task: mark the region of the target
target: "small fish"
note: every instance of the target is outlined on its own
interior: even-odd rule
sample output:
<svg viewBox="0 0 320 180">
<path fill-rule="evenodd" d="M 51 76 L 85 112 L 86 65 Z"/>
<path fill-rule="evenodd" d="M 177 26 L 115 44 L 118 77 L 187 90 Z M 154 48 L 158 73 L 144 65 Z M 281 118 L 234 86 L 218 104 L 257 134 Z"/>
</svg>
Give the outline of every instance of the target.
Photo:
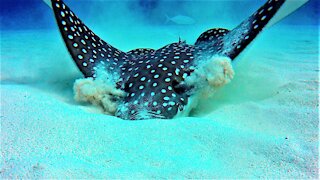
<svg viewBox="0 0 320 180">
<path fill-rule="evenodd" d="M 104 41 L 91 31 L 62 0 L 52 0 L 52 6 L 60 31 L 68 50 L 77 66 L 90 83 L 96 79 L 99 80 L 99 69 L 103 69 L 106 74 L 105 78 L 98 82 L 108 81 L 112 79 L 110 84 L 97 87 L 93 92 L 105 92 L 96 96 L 90 96 L 91 100 L 97 104 L 107 102 L 104 106 L 112 111 L 118 117 L 131 120 L 155 118 L 171 119 L 180 115 L 186 116 L 199 98 L 197 97 L 212 91 L 205 91 L 211 87 L 215 88 L 225 84 L 233 77 L 233 71 L 230 63 L 252 42 L 285 3 L 293 1 L 279 0 L 269 0 L 254 13 L 233 29 L 217 28 L 209 29 L 200 35 L 195 44 L 191 44 L 181 41 L 167 45 L 159 49 L 151 49 L 141 48 L 125 52 L 116 48 Z M 169 19 L 176 23 L 189 24 L 194 20 L 185 16 L 178 16 Z M 104 99 L 97 103 L 98 98 Z M 77 85 L 83 86 L 82 82 Z M 111 104 L 115 106 L 108 107 Z"/>
<path fill-rule="evenodd" d="M 192 18 L 188 16 L 182 15 L 177 15 L 173 17 L 168 17 L 170 16 L 166 15 L 166 20 L 167 18 L 166 22 L 172 22 L 179 25 L 190 25 L 195 24 L 196 21 Z"/>
</svg>

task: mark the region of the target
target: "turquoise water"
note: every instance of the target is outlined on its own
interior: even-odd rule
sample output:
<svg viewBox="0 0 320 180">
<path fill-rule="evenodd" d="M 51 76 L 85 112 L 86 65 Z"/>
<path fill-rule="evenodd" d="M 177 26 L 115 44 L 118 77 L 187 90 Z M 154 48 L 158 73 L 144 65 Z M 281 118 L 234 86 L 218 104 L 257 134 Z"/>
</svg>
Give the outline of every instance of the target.
<svg viewBox="0 0 320 180">
<path fill-rule="evenodd" d="M 238 178 L 318 178 L 318 123 L 319 67 L 318 26 L 312 23 L 316 18 L 310 9 L 301 9 L 300 11 L 276 25 L 265 30 L 237 60 L 234 65 L 235 76 L 231 83 L 218 90 L 214 96 L 206 101 L 201 102 L 188 118 L 181 118 L 170 120 L 124 121 L 118 118 L 104 114 L 97 108 L 88 104 L 82 104 L 75 101 L 72 88 L 75 80 L 82 77 L 72 61 L 56 27 L 41 29 L 36 27 L 26 30 L 1 28 L 1 177 L 7 178 Z M 175 15 L 165 3 L 157 5 L 158 9 L 152 11 L 142 10 L 135 14 L 125 13 L 128 5 L 135 7 L 134 1 L 115 3 L 100 2 L 94 1 L 90 7 L 84 3 L 67 2 L 100 37 L 117 47 L 126 51 L 139 47 L 148 47 L 157 48 L 178 40 L 179 36 L 192 44 L 204 30 L 213 27 L 225 27 L 232 28 L 260 5 L 247 1 L 235 8 L 233 2 L 188 2 L 182 3 L 183 10 L 176 14 L 186 14 L 197 22 L 185 25 L 165 21 L 165 14 L 171 17 Z M 83 10 L 88 7 L 96 19 L 92 20 Z M 235 9 L 242 9 L 247 6 L 247 11 L 235 16 Z M 107 22 L 113 18 L 103 18 L 115 14 L 120 18 L 116 21 Z M 100 17 L 95 14 L 95 7 L 104 12 Z M 51 13 L 52 19 L 48 21 L 54 25 L 54 18 L 49 9 L 42 14 Z M 207 6 L 213 9 L 207 12 L 201 9 Z M 209 17 L 219 19 L 211 24 Z M 105 5 L 109 12 L 103 11 Z"/>
</svg>

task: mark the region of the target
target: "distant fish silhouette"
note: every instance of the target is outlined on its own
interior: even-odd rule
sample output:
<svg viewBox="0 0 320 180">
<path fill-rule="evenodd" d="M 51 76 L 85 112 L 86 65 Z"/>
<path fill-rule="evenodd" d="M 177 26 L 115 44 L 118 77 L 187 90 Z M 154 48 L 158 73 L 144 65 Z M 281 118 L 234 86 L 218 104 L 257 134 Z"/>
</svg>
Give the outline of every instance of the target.
<svg viewBox="0 0 320 180">
<path fill-rule="evenodd" d="M 173 17 L 168 17 L 170 16 L 166 15 L 166 23 L 171 22 L 172 22 L 179 25 L 190 25 L 195 24 L 196 21 L 192 18 L 188 16 L 181 15 L 177 15 Z"/>
<path fill-rule="evenodd" d="M 223 28 L 213 28 L 201 34 L 194 45 L 189 45 L 182 41 L 170 44 L 156 50 L 140 48 L 126 52 L 120 50 L 112 46 L 101 39 L 88 28 L 69 8 L 62 0 L 52 0 L 52 5 L 59 29 L 71 56 L 80 70 L 87 79 L 83 82 L 79 81 L 77 85 L 76 93 L 80 94 L 94 91 L 99 94 L 90 96 L 86 100 L 100 104 L 120 118 L 134 120 L 138 119 L 159 118 L 172 118 L 181 115 L 186 116 L 203 94 L 209 93 L 232 79 L 233 75 L 233 71 L 230 62 L 236 58 L 245 48 L 255 38 L 282 7 L 285 7 L 286 3 L 295 3 L 295 1 L 275 0 L 269 0 L 254 13 L 232 30 L 228 30 Z M 108 75 L 104 77 L 108 83 L 91 90 L 90 87 L 94 85 L 94 81 L 100 81 L 99 77 L 99 68 Z M 179 19 L 189 19 L 182 16 L 170 19 L 182 22 L 191 22 L 191 20 L 176 20 Z M 302 4 L 291 10 L 291 12 Z M 80 88 L 90 88 L 85 90 Z M 289 14 L 286 12 L 281 14 Z"/>
</svg>

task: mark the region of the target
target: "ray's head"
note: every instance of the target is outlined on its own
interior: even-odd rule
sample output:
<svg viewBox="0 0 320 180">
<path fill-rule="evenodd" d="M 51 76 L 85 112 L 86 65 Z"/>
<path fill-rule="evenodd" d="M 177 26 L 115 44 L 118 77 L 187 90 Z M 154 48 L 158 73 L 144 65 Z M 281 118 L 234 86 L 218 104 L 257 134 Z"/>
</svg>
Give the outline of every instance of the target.
<svg viewBox="0 0 320 180">
<path fill-rule="evenodd" d="M 184 106 L 188 103 L 189 94 L 188 93 L 191 87 L 185 86 L 183 84 L 184 79 L 192 72 L 193 52 L 193 46 L 189 46 L 184 43 L 174 43 L 155 51 L 151 51 L 139 56 L 133 58 L 133 63 L 129 64 L 126 66 L 122 67 L 122 78 L 124 82 L 121 88 L 127 93 L 127 97 L 124 98 L 123 104 L 119 106 L 119 110 L 116 115 L 125 119 L 137 119 L 160 118 L 172 118 L 179 112 L 184 110 Z"/>
</svg>

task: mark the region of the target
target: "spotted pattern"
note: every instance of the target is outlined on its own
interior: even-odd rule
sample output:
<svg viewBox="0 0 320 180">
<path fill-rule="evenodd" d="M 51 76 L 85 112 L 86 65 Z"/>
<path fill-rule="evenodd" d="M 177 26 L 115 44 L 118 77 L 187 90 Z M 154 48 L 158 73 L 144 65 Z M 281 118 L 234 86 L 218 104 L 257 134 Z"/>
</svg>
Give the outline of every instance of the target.
<svg viewBox="0 0 320 180">
<path fill-rule="evenodd" d="M 209 43 L 213 41 L 217 41 L 217 40 L 222 38 L 224 36 L 229 32 L 229 30 L 222 28 L 212 28 L 214 29 L 210 29 L 200 35 L 195 44 L 196 45 L 198 45 L 202 43 Z"/>
<path fill-rule="evenodd" d="M 141 105 L 156 115 L 161 115 L 162 117 L 171 118 L 178 112 L 178 110 L 182 111 L 184 107 L 188 102 L 189 93 L 185 93 L 192 88 L 179 86 L 180 83 L 184 81 L 186 77 L 193 73 L 194 67 L 192 63 L 190 63 L 194 58 L 193 54 L 197 49 L 193 46 L 178 42 L 166 46 L 155 51 L 149 51 L 149 53 L 132 58 L 135 63 L 125 65 L 121 75 L 121 78 L 125 81 L 123 88 L 128 93 L 124 100 L 126 102 L 138 102 L 137 104 L 133 104 L 130 109 L 137 109 L 125 118 L 135 119 L 135 116 L 141 107 Z M 121 114 L 124 112 L 118 112 L 118 116 L 122 117 L 127 115 Z"/>
<path fill-rule="evenodd" d="M 85 77 L 96 77 L 97 64 L 102 64 L 107 72 L 115 72 L 117 81 L 116 88 L 120 89 L 126 92 L 126 96 L 118 101 L 119 105 L 116 116 L 126 119 L 140 119 L 156 117 L 157 118 L 173 118 L 179 111 L 183 111 L 191 96 L 195 93 L 193 85 L 187 85 L 184 80 L 193 73 L 198 67 L 200 61 L 212 55 L 224 55 L 233 59 L 252 41 L 278 10 L 284 2 L 284 0 L 269 0 L 251 16 L 234 29 L 230 31 L 222 28 L 217 28 L 211 29 L 201 34 L 194 45 L 189 45 L 182 41 L 170 44 L 156 50 L 152 49 L 142 48 L 132 50 L 126 53 L 117 49 L 109 44 L 105 42 L 96 35 L 60 0 L 52 0 L 52 5 L 59 28 L 66 45 L 72 57 Z M 142 117 L 140 112 L 145 112 L 149 116 Z"/>
<path fill-rule="evenodd" d="M 132 50 L 126 53 L 129 54 L 136 58 L 140 56 L 144 56 L 155 51 L 154 49 L 146 48 L 140 48 Z"/>
<path fill-rule="evenodd" d="M 128 55 L 125 53 L 113 47 L 109 44 L 104 41 L 92 32 L 69 8 L 63 1 L 59 0 L 52 0 L 52 5 L 59 28 L 66 45 L 71 55 L 78 67 L 85 76 L 86 77 L 95 77 L 95 71 L 94 67 L 102 62 L 109 68 L 108 69 L 112 71 L 122 64 L 127 60 Z"/>
<path fill-rule="evenodd" d="M 221 53 L 231 58 L 231 59 L 235 59 L 244 49 L 263 29 L 283 4 L 286 0 L 268 0 L 263 6 L 258 9 L 255 13 L 245 20 L 233 30 L 229 33 L 223 37 L 221 41 L 222 47 Z"/>
</svg>

